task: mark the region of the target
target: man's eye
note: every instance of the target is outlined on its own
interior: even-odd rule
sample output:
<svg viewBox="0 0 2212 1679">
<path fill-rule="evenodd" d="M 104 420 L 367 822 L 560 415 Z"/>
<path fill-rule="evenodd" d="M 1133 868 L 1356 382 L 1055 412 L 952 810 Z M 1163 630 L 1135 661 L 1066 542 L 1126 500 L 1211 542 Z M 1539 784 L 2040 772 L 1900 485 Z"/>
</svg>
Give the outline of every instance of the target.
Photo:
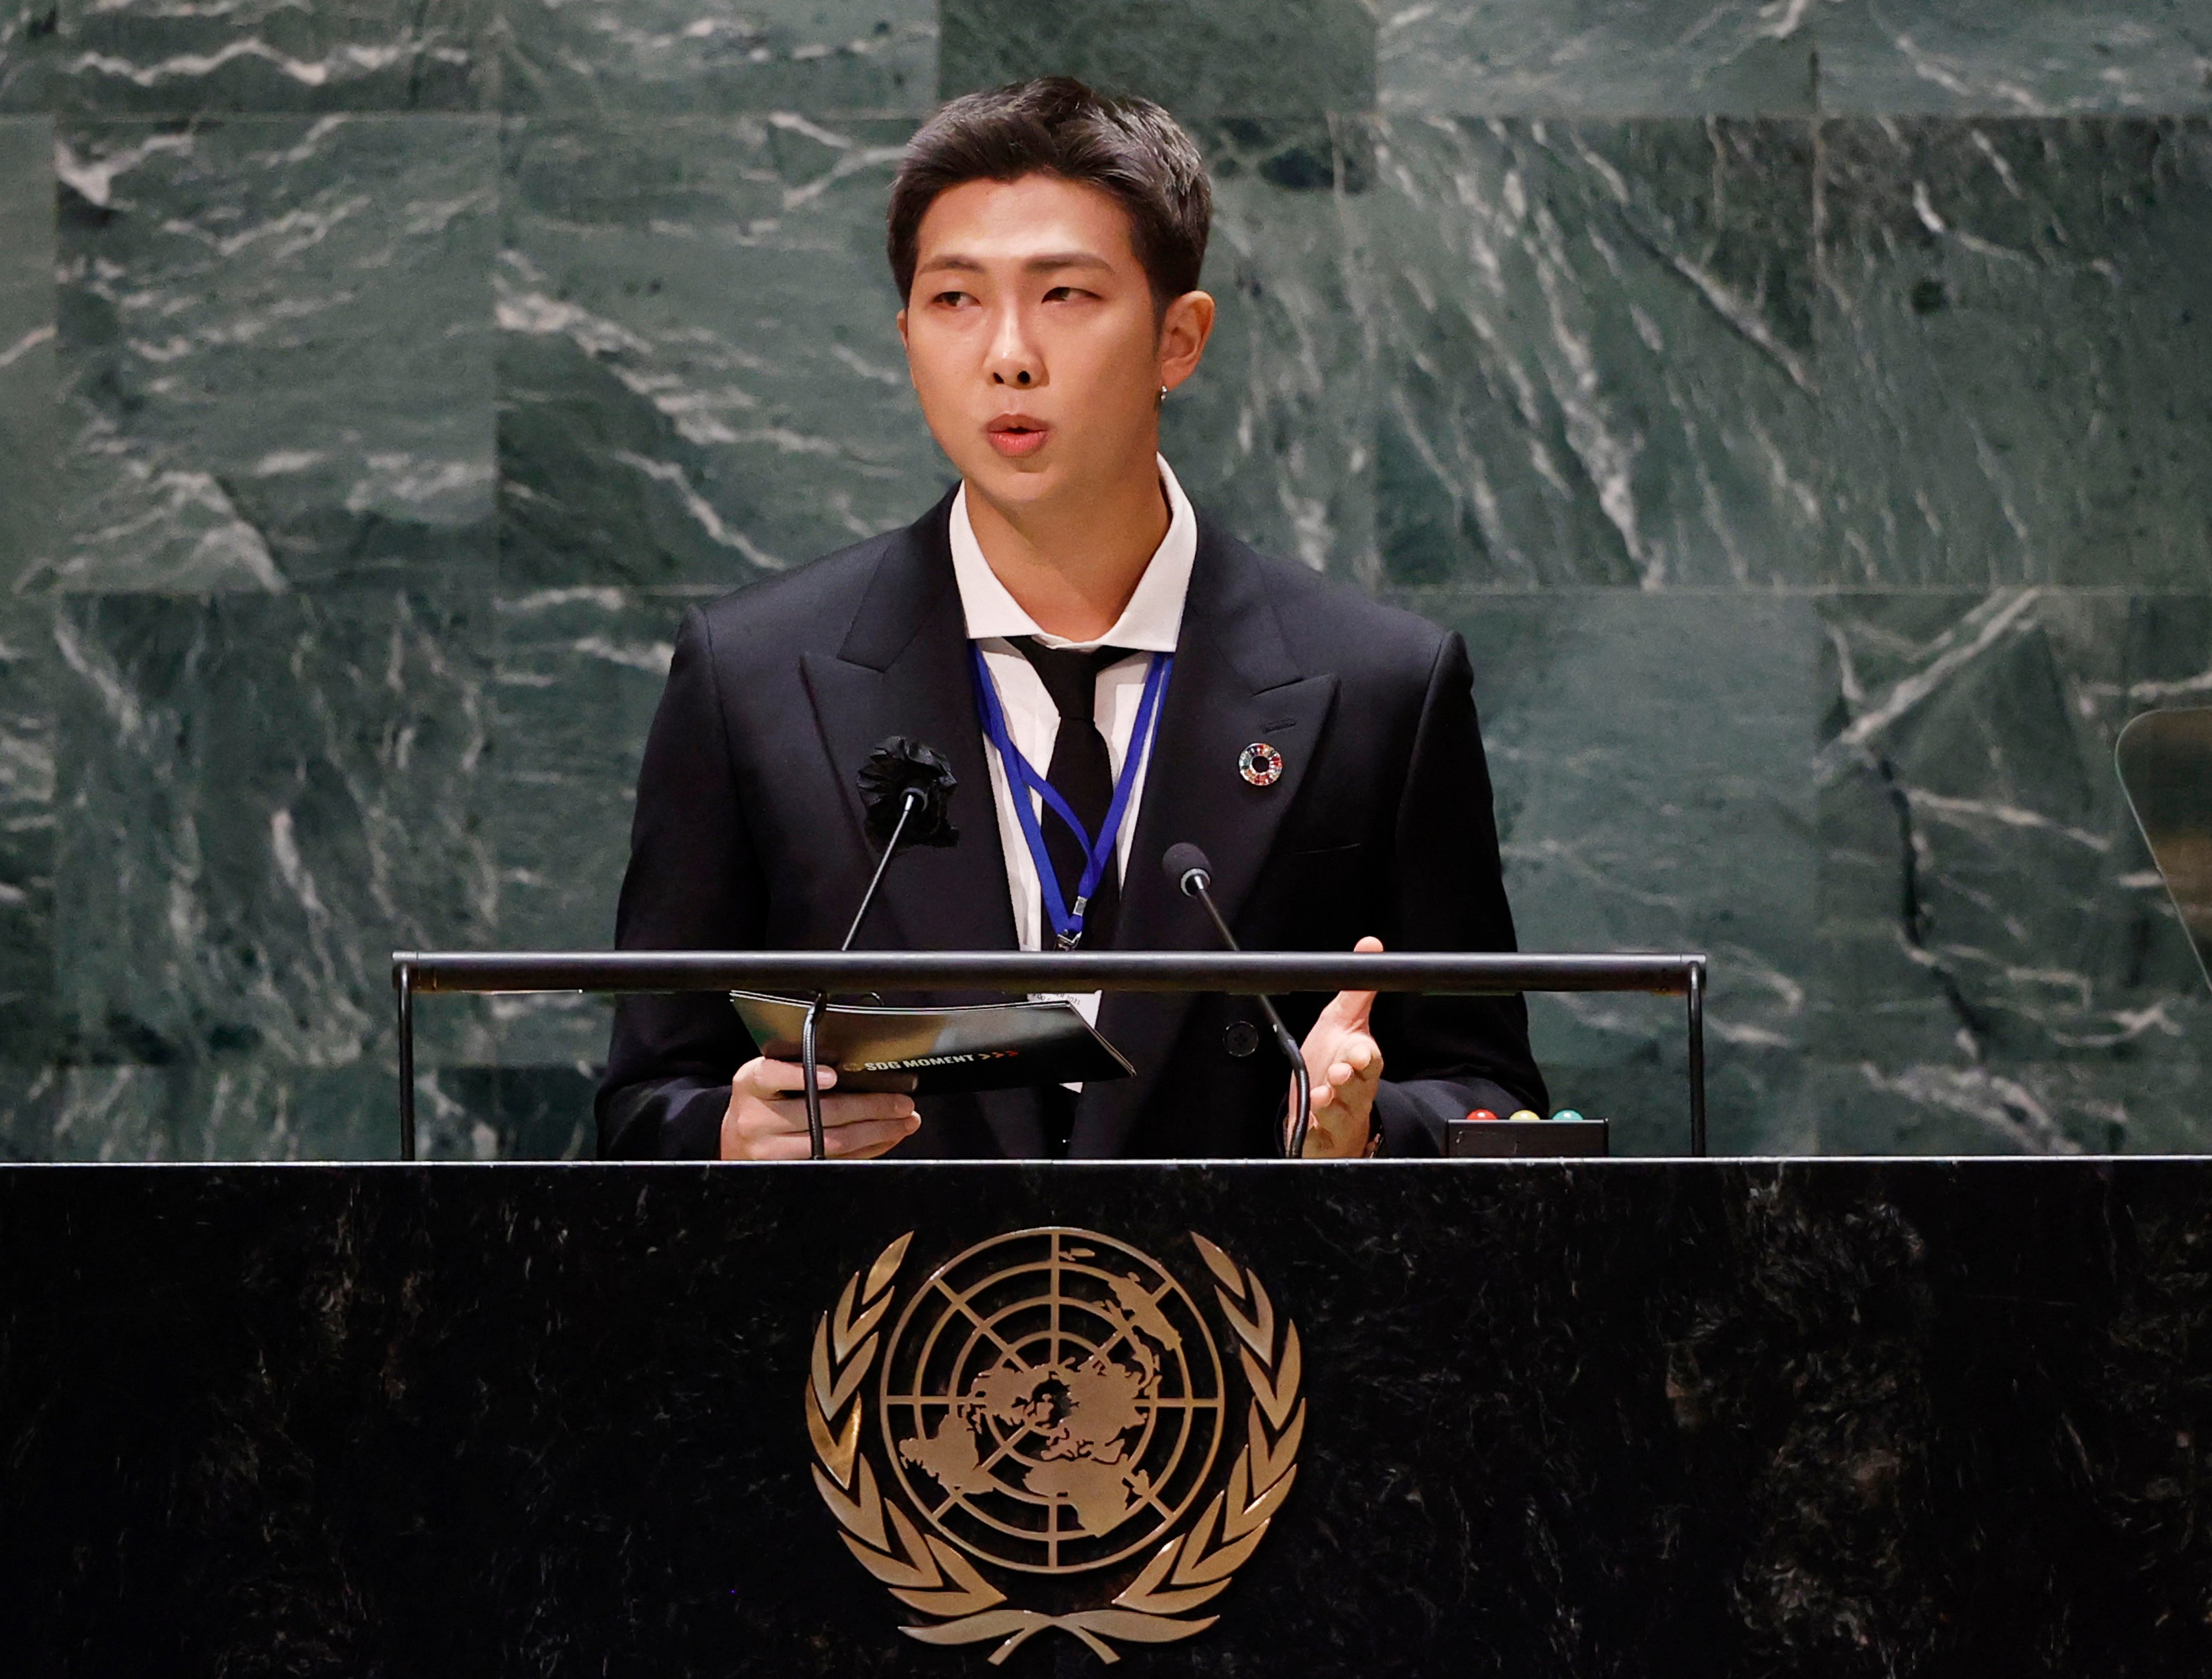
<svg viewBox="0 0 2212 1679">
<path fill-rule="evenodd" d="M 969 295 L 963 291 L 953 290 L 939 293 L 933 301 L 942 307 L 957 307 L 963 303 L 973 301 Z"/>
<path fill-rule="evenodd" d="M 1049 289 L 1045 295 L 1044 301 L 1070 301 L 1079 296 L 1089 295 L 1079 289 L 1071 286 L 1062 285 Z"/>
</svg>

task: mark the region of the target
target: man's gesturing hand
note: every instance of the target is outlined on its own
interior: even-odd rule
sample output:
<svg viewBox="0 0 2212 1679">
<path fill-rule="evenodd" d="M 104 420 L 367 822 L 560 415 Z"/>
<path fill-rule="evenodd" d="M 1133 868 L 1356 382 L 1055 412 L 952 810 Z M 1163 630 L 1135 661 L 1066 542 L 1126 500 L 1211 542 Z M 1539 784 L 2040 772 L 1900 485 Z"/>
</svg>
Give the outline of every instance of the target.
<svg viewBox="0 0 2212 1679">
<path fill-rule="evenodd" d="M 1364 1154 L 1368 1147 L 1373 1100 L 1383 1068 L 1382 1054 L 1370 1031 L 1370 1017 L 1376 994 L 1372 991 L 1340 991 L 1324 1008 L 1301 1047 L 1311 1087 L 1311 1121 L 1304 1153 L 1307 1158 L 1353 1158 Z M 1357 953 L 1381 952 L 1383 942 L 1372 935 L 1360 939 L 1354 948 Z"/>
<path fill-rule="evenodd" d="M 741 1067 L 732 1080 L 731 1098 L 720 1127 L 720 1158 L 725 1160 L 795 1160 L 811 1158 L 804 1094 L 786 1094 L 803 1089 L 803 1070 L 796 1064 L 757 1058 Z M 895 1094 L 825 1095 L 821 1102 L 827 1156 L 831 1159 L 870 1159 L 887 1152 L 916 1129 L 920 1119 L 911 1098 Z M 817 1087 L 826 1092 L 836 1081 L 833 1068 L 817 1068 Z"/>
</svg>

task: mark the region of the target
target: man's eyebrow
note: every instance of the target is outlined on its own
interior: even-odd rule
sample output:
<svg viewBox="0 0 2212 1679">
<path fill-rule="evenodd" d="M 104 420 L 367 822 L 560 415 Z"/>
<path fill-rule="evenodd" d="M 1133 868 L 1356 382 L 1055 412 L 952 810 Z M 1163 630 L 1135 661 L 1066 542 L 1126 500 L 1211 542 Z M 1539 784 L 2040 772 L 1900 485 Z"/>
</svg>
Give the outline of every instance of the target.
<svg viewBox="0 0 2212 1679">
<path fill-rule="evenodd" d="M 1112 269 L 1113 264 L 1107 259 L 1092 252 L 1077 251 L 1042 254 L 1024 259 L 1021 266 L 1028 272 L 1042 272 L 1073 268 Z M 957 271 L 985 272 L 987 265 L 979 259 L 957 253 L 946 253 L 933 256 L 921 265 L 916 272 Z"/>
</svg>

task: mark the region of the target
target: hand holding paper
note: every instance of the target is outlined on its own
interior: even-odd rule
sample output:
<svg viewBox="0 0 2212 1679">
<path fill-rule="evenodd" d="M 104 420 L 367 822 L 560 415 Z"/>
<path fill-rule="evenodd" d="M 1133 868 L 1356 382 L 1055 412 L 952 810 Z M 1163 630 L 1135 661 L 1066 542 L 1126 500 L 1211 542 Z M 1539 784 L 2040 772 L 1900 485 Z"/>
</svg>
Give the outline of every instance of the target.
<svg viewBox="0 0 2212 1679">
<path fill-rule="evenodd" d="M 796 1093 L 802 1082 L 801 1068 L 791 1063 L 757 1057 L 741 1067 L 732 1080 L 731 1098 L 720 1128 L 720 1158 L 725 1160 L 793 1160 L 808 1159 L 811 1149 L 805 1103 Z M 914 1133 L 921 1122 L 912 1098 L 894 1093 L 828 1095 L 836 1079 L 834 1068 L 817 1069 L 818 1087 L 825 1092 L 822 1104 L 826 1154 L 829 1158 L 865 1159 L 879 1156 Z"/>
</svg>

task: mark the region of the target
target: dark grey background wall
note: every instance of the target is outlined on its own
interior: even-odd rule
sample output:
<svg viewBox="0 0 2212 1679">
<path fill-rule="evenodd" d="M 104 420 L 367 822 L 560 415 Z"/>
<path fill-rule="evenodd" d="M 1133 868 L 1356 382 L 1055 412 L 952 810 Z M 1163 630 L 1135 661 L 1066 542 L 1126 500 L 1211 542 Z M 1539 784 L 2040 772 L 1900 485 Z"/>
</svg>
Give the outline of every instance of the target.
<svg viewBox="0 0 2212 1679">
<path fill-rule="evenodd" d="M 2212 1142 L 2199 1077 L 2211 1007 L 2112 778 L 2111 741 L 2133 712 L 2212 696 L 2212 0 L 0 0 L 0 1147 L 27 1159 L 378 1156 L 392 1148 L 389 950 L 605 943 L 635 758 L 682 605 L 913 516 L 945 477 L 906 390 L 879 249 L 879 210 L 896 148 L 940 94 L 1053 69 L 1155 94 L 1190 123 L 1213 159 L 1221 209 L 1207 278 L 1224 312 L 1206 371 L 1171 404 L 1169 451 L 1195 495 L 1265 544 L 1463 629 L 1474 649 L 1516 907 L 1532 947 L 1705 946 L 1714 954 L 1716 1145 L 1764 1151 L 2192 1149 Z M 426 1116 L 443 1153 L 574 1152 L 605 1015 L 579 1001 L 429 1006 Z M 1680 1056 L 1670 1006 L 1597 999 L 1537 1012 L 1558 1093 L 1655 1150 L 1678 1135 Z"/>
</svg>

